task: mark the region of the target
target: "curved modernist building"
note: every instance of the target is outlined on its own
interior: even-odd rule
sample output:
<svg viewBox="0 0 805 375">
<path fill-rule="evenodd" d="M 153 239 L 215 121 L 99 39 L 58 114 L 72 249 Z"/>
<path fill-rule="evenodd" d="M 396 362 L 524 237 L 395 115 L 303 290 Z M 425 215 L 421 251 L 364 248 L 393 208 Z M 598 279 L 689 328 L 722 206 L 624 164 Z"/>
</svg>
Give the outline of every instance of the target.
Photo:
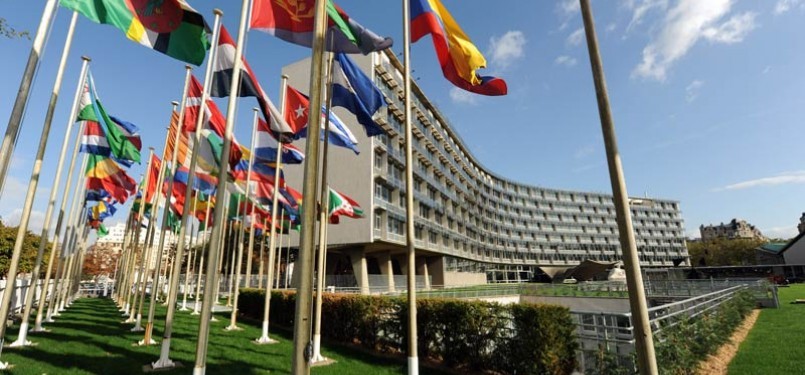
<svg viewBox="0 0 805 375">
<path fill-rule="evenodd" d="M 614 206 L 610 195 L 539 187 L 515 182 L 495 174 L 476 159 L 449 122 L 414 82 L 413 87 L 414 142 L 417 267 L 423 283 L 444 284 L 470 284 L 487 279 L 496 281 L 528 278 L 537 267 L 547 271 L 574 266 L 585 260 L 616 262 L 621 258 Z M 352 197 L 362 205 L 368 217 L 360 220 L 345 219 L 329 229 L 328 275 L 354 274 L 358 286 L 387 288 L 405 284 L 405 206 L 402 65 L 391 52 L 352 57 L 382 90 L 388 103 L 379 121 L 388 134 L 368 139 L 352 115 L 340 108 L 335 111 L 352 129 L 359 141 L 360 154 L 330 147 L 330 186 Z M 631 200 L 633 219 L 641 262 L 645 266 L 673 266 L 675 262 L 687 262 L 683 222 L 677 201 L 635 197 Z M 283 68 L 291 85 L 304 92 L 308 90 L 309 60 L 303 60 Z M 302 175 L 301 168 L 287 168 L 286 177 L 298 185 Z"/>
</svg>

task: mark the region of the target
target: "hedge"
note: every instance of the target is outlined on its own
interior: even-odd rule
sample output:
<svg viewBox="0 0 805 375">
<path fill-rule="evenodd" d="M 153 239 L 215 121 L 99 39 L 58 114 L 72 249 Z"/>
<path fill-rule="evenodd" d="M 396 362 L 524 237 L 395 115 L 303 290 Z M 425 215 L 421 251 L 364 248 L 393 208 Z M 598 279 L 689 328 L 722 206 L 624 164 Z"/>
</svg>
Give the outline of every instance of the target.
<svg viewBox="0 0 805 375">
<path fill-rule="evenodd" d="M 570 374 L 576 367 L 576 352 L 575 327 L 567 307 L 539 304 L 520 304 L 502 305 L 492 302 L 426 298 L 417 300 L 418 356 L 440 362 L 454 369 L 473 372 L 488 371 L 505 374 Z M 404 353 L 407 347 L 407 300 L 400 298 L 325 293 L 323 297 L 322 320 L 322 336 L 329 341 L 358 345 L 376 351 L 390 353 Z M 295 304 L 295 292 L 272 291 L 270 324 L 288 328 L 292 327 Z M 242 289 L 238 305 L 241 314 L 261 321 L 263 315 L 264 291 L 255 289 Z"/>
<path fill-rule="evenodd" d="M 661 374 L 685 375 L 690 374 L 695 374 L 699 363 L 717 350 L 730 339 L 734 331 L 743 321 L 746 316 L 756 305 L 755 299 L 750 292 L 744 290 L 736 293 L 734 297 L 720 305 L 714 313 L 688 319 L 661 333 L 656 348 L 656 353 L 658 365 Z"/>
</svg>

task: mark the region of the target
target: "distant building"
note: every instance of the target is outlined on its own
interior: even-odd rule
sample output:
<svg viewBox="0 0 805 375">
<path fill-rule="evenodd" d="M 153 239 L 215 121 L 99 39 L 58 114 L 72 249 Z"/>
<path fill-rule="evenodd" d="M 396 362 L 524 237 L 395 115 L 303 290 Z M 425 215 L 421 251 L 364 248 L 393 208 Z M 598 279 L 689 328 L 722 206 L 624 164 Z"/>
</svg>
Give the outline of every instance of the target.
<svg viewBox="0 0 805 375">
<path fill-rule="evenodd" d="M 109 233 L 106 236 L 98 238 L 94 246 L 96 249 L 113 254 L 119 254 L 123 249 L 126 229 L 124 223 L 119 223 L 108 228 Z M 166 259 L 167 250 L 173 248 L 178 242 L 179 237 L 168 231 L 164 246 L 163 259 Z M 160 239 L 160 230 L 155 230 L 153 238 L 153 249 L 158 246 Z M 140 232 L 138 245 L 145 243 L 146 233 L 145 227 Z M 155 267 L 156 260 L 155 256 L 151 256 L 150 268 Z M 188 234 L 186 239 L 188 244 L 190 239 Z"/>
<path fill-rule="evenodd" d="M 803 212 L 801 217 L 800 218 L 799 223 L 797 227 L 800 234 L 804 232 L 805 232 L 805 212 Z"/>
<path fill-rule="evenodd" d="M 760 231 L 752 225 L 743 220 L 733 219 L 731 221 L 725 224 L 716 225 L 700 226 L 701 241 L 708 241 L 718 239 L 767 239 Z"/>
<path fill-rule="evenodd" d="M 772 243 L 764 244 L 755 249 L 756 253 L 757 264 L 768 265 L 780 264 L 791 265 L 805 265 L 805 232 L 801 232 L 798 236 L 788 242 Z M 799 275 L 802 276 L 802 271 Z"/>
</svg>

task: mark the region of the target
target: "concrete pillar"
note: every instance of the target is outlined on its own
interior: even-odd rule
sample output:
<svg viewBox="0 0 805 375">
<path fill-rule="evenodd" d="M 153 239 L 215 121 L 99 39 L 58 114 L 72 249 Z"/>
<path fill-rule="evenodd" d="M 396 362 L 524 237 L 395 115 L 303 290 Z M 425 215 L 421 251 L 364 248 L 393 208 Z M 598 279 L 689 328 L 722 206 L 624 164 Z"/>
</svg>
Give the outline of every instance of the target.
<svg viewBox="0 0 805 375">
<path fill-rule="evenodd" d="M 351 261 L 354 275 L 359 288 L 360 288 L 360 293 L 366 295 L 370 293 L 368 275 L 368 267 L 364 250 L 357 250 L 349 253 L 350 261 Z"/>
<path fill-rule="evenodd" d="M 428 271 L 431 276 L 432 274 L 432 284 L 439 286 L 445 286 L 445 265 L 443 256 L 435 256 L 427 258 L 428 267 Z"/>
<path fill-rule="evenodd" d="M 425 257 L 417 257 L 416 260 L 416 273 L 422 276 L 424 280 L 424 289 L 428 290 L 431 288 L 427 260 Z"/>
<path fill-rule="evenodd" d="M 391 254 L 388 252 L 378 254 L 378 261 L 381 273 L 381 274 L 386 276 L 388 291 L 391 293 L 395 292 L 395 288 L 394 275 Z"/>
</svg>

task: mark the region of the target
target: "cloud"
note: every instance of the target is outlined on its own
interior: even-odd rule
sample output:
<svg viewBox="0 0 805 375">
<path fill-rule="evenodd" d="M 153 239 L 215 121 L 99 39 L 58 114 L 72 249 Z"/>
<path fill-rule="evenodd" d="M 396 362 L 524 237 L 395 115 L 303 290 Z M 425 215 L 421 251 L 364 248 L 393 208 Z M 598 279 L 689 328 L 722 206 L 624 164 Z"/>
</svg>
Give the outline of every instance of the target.
<svg viewBox="0 0 805 375">
<path fill-rule="evenodd" d="M 805 183 L 805 170 L 801 171 L 785 172 L 774 176 L 766 177 L 744 181 L 732 184 L 711 190 L 714 192 L 733 190 L 739 190 L 760 187 L 776 186 L 780 185 Z"/>
<path fill-rule="evenodd" d="M 578 61 L 574 58 L 566 55 L 561 55 L 556 58 L 554 62 L 555 65 L 558 65 L 567 67 L 571 67 L 576 65 Z"/>
<path fill-rule="evenodd" d="M 761 73 L 765 75 L 766 74 L 768 74 L 771 70 L 771 66 L 766 66 L 762 71 Z"/>
<path fill-rule="evenodd" d="M 774 8 L 773 13 L 775 15 L 781 15 L 798 6 L 805 6 L 805 4 L 801 4 L 801 0 L 778 0 Z"/>
<path fill-rule="evenodd" d="M 730 44 L 742 41 L 750 31 L 756 28 L 755 22 L 756 14 L 749 12 L 734 16 L 725 22 L 720 22 L 731 10 L 733 0 L 680 0 L 667 14 L 661 22 L 660 31 L 642 51 L 642 60 L 635 68 L 632 73 L 633 77 L 662 81 L 666 79 L 668 69 L 678 60 L 686 55 L 691 48 L 703 37 L 713 43 L 723 43 Z"/>
<path fill-rule="evenodd" d="M 798 230 L 796 226 L 792 225 L 788 226 L 773 227 L 761 229 L 761 231 L 766 237 L 771 238 L 779 238 L 786 239 L 796 237 L 798 234 Z"/>
<path fill-rule="evenodd" d="M 500 69 L 504 69 L 510 66 L 515 61 L 523 57 L 524 55 L 524 47 L 526 43 L 526 39 L 524 33 L 521 31 L 509 31 L 500 37 L 492 37 L 490 40 L 491 60 L 493 64 Z"/>
<path fill-rule="evenodd" d="M 449 96 L 454 103 L 463 104 L 473 105 L 477 104 L 478 98 L 477 100 L 477 95 L 464 90 L 457 87 L 453 87 L 449 92 Z"/>
<path fill-rule="evenodd" d="M 37 235 L 41 234 L 42 229 L 44 224 L 45 214 L 40 211 L 32 210 L 29 219 L 28 230 Z M 21 207 L 13 210 L 8 216 L 4 218 L 5 224 L 9 226 L 18 226 L 20 222 L 22 211 Z"/>
<path fill-rule="evenodd" d="M 596 149 L 593 145 L 588 145 L 578 149 L 574 154 L 574 158 L 578 159 L 582 159 L 587 157 L 594 153 Z"/>
<path fill-rule="evenodd" d="M 585 36 L 585 32 L 583 27 L 580 27 L 569 35 L 566 40 L 566 43 L 571 46 L 577 46 L 581 44 L 584 40 Z"/>
<path fill-rule="evenodd" d="M 617 27 L 617 23 L 613 22 L 611 22 L 606 26 L 605 30 L 607 33 L 615 31 Z"/>
<path fill-rule="evenodd" d="M 668 0 L 642 0 L 638 2 L 634 1 L 629 1 L 625 4 L 627 8 L 632 11 L 632 17 L 626 28 L 627 33 L 631 31 L 636 26 L 640 25 L 648 12 L 655 9 L 660 10 L 665 10 L 668 6 Z"/>
<path fill-rule="evenodd" d="M 580 14 L 580 5 L 579 1 L 575 0 L 563 0 L 558 2 L 556 8 L 556 12 L 559 13 L 562 22 L 559 27 L 559 31 L 566 29 L 569 25 L 570 21 L 575 17 Z"/>
<path fill-rule="evenodd" d="M 704 82 L 699 80 L 694 80 L 685 88 L 686 94 L 686 101 L 689 103 L 695 101 L 698 96 L 702 86 L 704 85 Z"/>
<path fill-rule="evenodd" d="M 741 42 L 746 36 L 746 35 L 757 27 L 755 21 L 757 14 L 753 12 L 748 12 L 734 16 L 720 26 L 708 28 L 703 31 L 703 36 L 707 39 L 713 42 L 731 44 Z"/>
</svg>

